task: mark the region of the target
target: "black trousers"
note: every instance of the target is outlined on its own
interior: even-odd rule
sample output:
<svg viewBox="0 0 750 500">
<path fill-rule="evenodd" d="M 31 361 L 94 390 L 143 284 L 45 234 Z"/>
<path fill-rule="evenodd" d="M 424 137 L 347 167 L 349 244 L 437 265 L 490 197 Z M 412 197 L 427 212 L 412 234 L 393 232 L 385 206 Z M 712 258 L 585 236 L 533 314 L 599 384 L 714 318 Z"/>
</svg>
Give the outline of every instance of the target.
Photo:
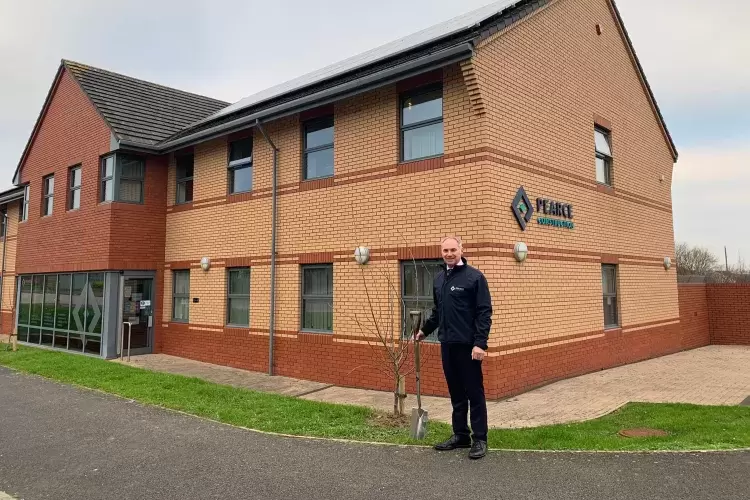
<svg viewBox="0 0 750 500">
<path fill-rule="evenodd" d="M 452 425 L 454 434 L 468 439 L 470 435 L 470 430 L 467 424 L 467 418 L 470 410 L 472 436 L 474 441 L 480 440 L 486 442 L 488 429 L 486 401 L 484 391 L 481 361 L 472 360 L 471 355 L 473 345 L 459 344 L 441 343 L 442 364 L 452 403 Z"/>
</svg>

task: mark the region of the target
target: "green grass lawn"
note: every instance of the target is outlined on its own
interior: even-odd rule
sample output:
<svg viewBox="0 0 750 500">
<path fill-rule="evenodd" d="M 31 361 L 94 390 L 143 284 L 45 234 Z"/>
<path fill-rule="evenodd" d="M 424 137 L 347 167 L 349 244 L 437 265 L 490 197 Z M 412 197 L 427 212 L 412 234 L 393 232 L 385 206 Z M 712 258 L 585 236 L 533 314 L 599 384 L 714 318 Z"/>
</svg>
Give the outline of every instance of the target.
<svg viewBox="0 0 750 500">
<path fill-rule="evenodd" d="M 90 357 L 21 346 L 15 354 L 1 346 L 0 351 L 0 364 L 16 370 L 125 397 L 147 404 L 177 410 L 226 423 L 264 431 L 305 436 L 336 438 L 406 444 L 410 442 L 408 428 L 384 424 L 374 411 L 362 407 L 314 402 L 220 385 L 193 378 L 148 371 Z M 681 404 L 657 404 L 631 403 L 606 416 L 588 422 L 513 430 L 491 429 L 489 435 L 490 448 L 566 450 L 670 450 L 725 449 L 750 447 L 750 407 L 701 406 Z M 620 429 L 646 426 L 669 432 L 668 437 L 650 438 L 624 438 L 617 435 Z M 450 426 L 430 421 L 427 439 L 418 444 L 432 444 L 450 436 Z"/>
</svg>

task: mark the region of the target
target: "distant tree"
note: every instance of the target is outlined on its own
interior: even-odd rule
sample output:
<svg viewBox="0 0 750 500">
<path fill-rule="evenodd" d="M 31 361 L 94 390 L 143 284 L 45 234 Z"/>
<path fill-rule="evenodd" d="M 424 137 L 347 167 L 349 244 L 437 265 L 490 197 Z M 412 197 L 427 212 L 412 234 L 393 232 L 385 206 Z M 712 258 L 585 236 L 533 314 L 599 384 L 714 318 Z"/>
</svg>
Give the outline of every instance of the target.
<svg viewBox="0 0 750 500">
<path fill-rule="evenodd" d="M 715 271 L 719 262 L 718 258 L 707 249 L 702 247 L 691 247 L 688 243 L 682 242 L 675 245 L 675 263 L 678 275 L 706 275 Z"/>
</svg>

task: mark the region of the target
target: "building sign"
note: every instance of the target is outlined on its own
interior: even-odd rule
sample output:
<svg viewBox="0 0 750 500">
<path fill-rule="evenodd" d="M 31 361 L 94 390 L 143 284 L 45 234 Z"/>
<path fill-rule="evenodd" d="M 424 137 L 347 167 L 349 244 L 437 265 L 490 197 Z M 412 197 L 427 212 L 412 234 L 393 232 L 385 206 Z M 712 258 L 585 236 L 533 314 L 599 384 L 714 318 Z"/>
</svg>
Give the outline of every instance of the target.
<svg viewBox="0 0 750 500">
<path fill-rule="evenodd" d="M 575 224 L 572 222 L 573 216 L 573 208 L 572 204 L 558 201 L 551 199 L 540 197 L 536 199 L 537 223 L 541 225 L 573 229 Z M 524 188 L 520 187 L 516 194 L 511 207 L 514 215 L 521 229 L 525 231 L 528 224 L 533 218 L 534 208 Z"/>
</svg>

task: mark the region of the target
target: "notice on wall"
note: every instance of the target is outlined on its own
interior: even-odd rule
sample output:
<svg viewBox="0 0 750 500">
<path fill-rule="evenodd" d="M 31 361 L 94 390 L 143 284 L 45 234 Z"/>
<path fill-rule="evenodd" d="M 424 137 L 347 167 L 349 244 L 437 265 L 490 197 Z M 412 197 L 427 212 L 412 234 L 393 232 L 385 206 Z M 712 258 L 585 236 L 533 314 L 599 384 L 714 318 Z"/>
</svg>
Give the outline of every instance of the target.
<svg viewBox="0 0 750 500">
<path fill-rule="evenodd" d="M 150 307 L 151 305 L 151 301 L 149 300 L 141 300 L 140 303 L 140 308 Z"/>
<path fill-rule="evenodd" d="M 128 299 L 131 295 L 132 290 L 131 286 L 125 286 L 124 289 L 124 296 Z"/>
<path fill-rule="evenodd" d="M 141 300 L 142 298 L 142 293 L 133 293 L 131 299 L 132 297 L 132 300 L 137 302 Z"/>
</svg>

